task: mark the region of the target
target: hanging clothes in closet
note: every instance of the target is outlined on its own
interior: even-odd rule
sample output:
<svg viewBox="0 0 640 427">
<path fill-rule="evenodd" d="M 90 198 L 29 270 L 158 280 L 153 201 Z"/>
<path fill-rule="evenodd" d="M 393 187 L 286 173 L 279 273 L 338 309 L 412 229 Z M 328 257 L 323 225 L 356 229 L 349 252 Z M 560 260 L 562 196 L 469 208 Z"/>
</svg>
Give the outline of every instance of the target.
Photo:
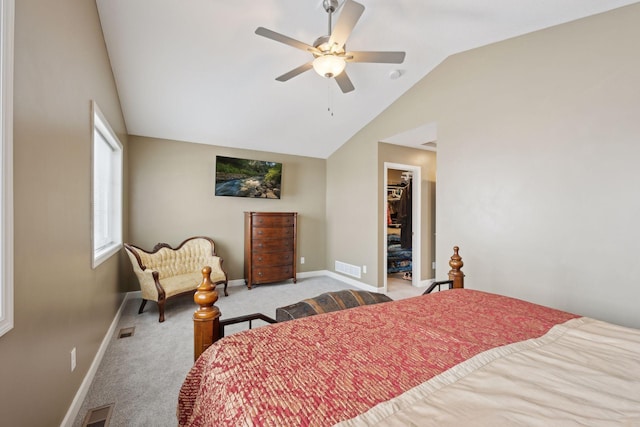
<svg viewBox="0 0 640 427">
<path fill-rule="evenodd" d="M 398 209 L 398 217 L 401 227 L 401 247 L 404 249 L 412 249 L 412 199 L 411 195 L 412 191 L 412 180 L 410 177 L 408 180 L 407 186 L 403 189 Z"/>
</svg>

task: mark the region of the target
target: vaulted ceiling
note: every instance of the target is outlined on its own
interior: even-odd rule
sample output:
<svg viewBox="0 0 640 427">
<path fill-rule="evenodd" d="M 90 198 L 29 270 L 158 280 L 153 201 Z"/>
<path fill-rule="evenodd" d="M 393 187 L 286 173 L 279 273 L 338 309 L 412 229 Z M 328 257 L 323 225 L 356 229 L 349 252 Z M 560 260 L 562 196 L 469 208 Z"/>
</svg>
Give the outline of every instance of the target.
<svg viewBox="0 0 640 427">
<path fill-rule="evenodd" d="M 286 82 L 278 82 L 275 78 L 309 61 L 312 54 L 256 35 L 254 30 L 261 26 L 309 44 L 328 32 L 328 17 L 320 0 L 97 0 L 98 10 L 129 134 L 321 158 L 326 158 L 440 63 L 450 55 L 636 2 L 627 0 L 357 0 L 366 7 L 347 43 L 350 51 L 406 51 L 406 60 L 400 64 L 347 63 L 347 72 L 356 90 L 342 94 L 334 80 L 325 78 L 310 70 Z M 339 19 L 341 0 L 333 22 Z"/>
</svg>

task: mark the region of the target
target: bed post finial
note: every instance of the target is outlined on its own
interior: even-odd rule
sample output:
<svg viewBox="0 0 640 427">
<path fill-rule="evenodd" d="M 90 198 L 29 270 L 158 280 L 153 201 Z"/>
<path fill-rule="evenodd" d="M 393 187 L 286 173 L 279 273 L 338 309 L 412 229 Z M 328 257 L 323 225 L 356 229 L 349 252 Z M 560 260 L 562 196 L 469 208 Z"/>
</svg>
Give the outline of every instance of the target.
<svg viewBox="0 0 640 427">
<path fill-rule="evenodd" d="M 453 249 L 454 253 L 451 257 L 449 264 L 451 268 L 448 274 L 450 280 L 454 281 L 453 282 L 452 288 L 464 288 L 464 273 L 460 270 L 464 264 L 458 252 L 460 247 L 454 245 Z"/>
<path fill-rule="evenodd" d="M 201 353 L 209 347 L 214 342 L 218 339 L 220 311 L 214 304 L 218 299 L 218 294 L 210 277 L 211 271 L 211 267 L 207 266 L 202 269 L 203 280 L 194 295 L 194 300 L 199 307 L 194 313 L 193 317 L 194 325 L 194 361 L 197 360 Z"/>
</svg>

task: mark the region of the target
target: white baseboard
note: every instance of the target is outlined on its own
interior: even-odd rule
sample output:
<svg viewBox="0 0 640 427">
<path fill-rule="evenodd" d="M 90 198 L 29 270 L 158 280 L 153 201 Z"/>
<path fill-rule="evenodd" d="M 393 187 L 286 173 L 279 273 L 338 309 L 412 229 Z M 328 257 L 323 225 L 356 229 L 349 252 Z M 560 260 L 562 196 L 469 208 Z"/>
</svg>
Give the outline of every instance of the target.
<svg viewBox="0 0 640 427">
<path fill-rule="evenodd" d="M 131 292 L 126 294 L 107 332 L 104 337 L 100 346 L 87 373 L 70 406 L 61 424 L 61 427 L 71 427 L 73 424 L 84 401 L 100 364 L 113 335 L 115 332 L 120 319 L 121 315 L 126 303 L 129 299 L 141 297 L 141 291 Z"/>
<path fill-rule="evenodd" d="M 305 278 L 323 276 L 329 275 L 327 270 L 316 270 L 318 271 L 301 272 L 296 274 L 297 279 L 298 278 Z"/>
<path fill-rule="evenodd" d="M 343 282 L 348 284 L 368 291 L 375 292 L 380 292 L 380 288 L 375 287 L 358 281 L 328 270 L 318 270 L 314 271 L 296 273 L 296 277 L 300 279 L 310 277 L 327 276 Z M 244 279 L 236 279 L 228 281 L 228 286 L 246 286 Z"/>
<path fill-rule="evenodd" d="M 331 271 L 325 270 L 321 272 L 322 274 L 351 285 L 370 292 L 381 292 L 381 288 L 375 287 L 347 277 L 343 275 Z"/>
<path fill-rule="evenodd" d="M 364 290 L 372 292 L 381 292 L 383 288 L 378 288 L 361 282 L 331 271 L 325 270 L 321 270 L 323 271 L 311 272 L 314 273 L 307 277 L 324 275 L 328 276 Z M 428 279 L 419 281 L 418 288 L 428 287 L 436 280 L 434 279 Z M 302 277 L 299 273 L 298 277 Z"/>
<path fill-rule="evenodd" d="M 244 279 L 235 279 L 233 280 L 229 280 L 228 283 L 228 287 L 237 286 L 246 286 Z M 223 286 L 222 287 L 223 289 Z"/>
</svg>

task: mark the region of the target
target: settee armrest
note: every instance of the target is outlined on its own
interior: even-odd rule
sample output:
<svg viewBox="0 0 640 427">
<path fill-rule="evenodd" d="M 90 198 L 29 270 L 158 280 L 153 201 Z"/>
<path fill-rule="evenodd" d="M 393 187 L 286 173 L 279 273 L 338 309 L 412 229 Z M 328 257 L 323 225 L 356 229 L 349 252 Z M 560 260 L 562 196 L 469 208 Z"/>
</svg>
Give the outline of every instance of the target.
<svg viewBox="0 0 640 427">
<path fill-rule="evenodd" d="M 223 262 L 223 258 L 213 255 L 215 256 L 209 256 L 205 259 L 203 267 L 206 266 L 210 266 L 212 270 L 211 275 L 211 279 L 214 283 L 222 281 L 227 281 L 227 274 L 222 266 Z"/>
<path fill-rule="evenodd" d="M 157 271 L 148 268 L 144 269 L 133 269 L 138 279 L 140 286 L 142 298 L 148 300 L 157 301 L 160 296 L 164 294 L 164 290 L 159 283 L 159 274 Z"/>
</svg>

